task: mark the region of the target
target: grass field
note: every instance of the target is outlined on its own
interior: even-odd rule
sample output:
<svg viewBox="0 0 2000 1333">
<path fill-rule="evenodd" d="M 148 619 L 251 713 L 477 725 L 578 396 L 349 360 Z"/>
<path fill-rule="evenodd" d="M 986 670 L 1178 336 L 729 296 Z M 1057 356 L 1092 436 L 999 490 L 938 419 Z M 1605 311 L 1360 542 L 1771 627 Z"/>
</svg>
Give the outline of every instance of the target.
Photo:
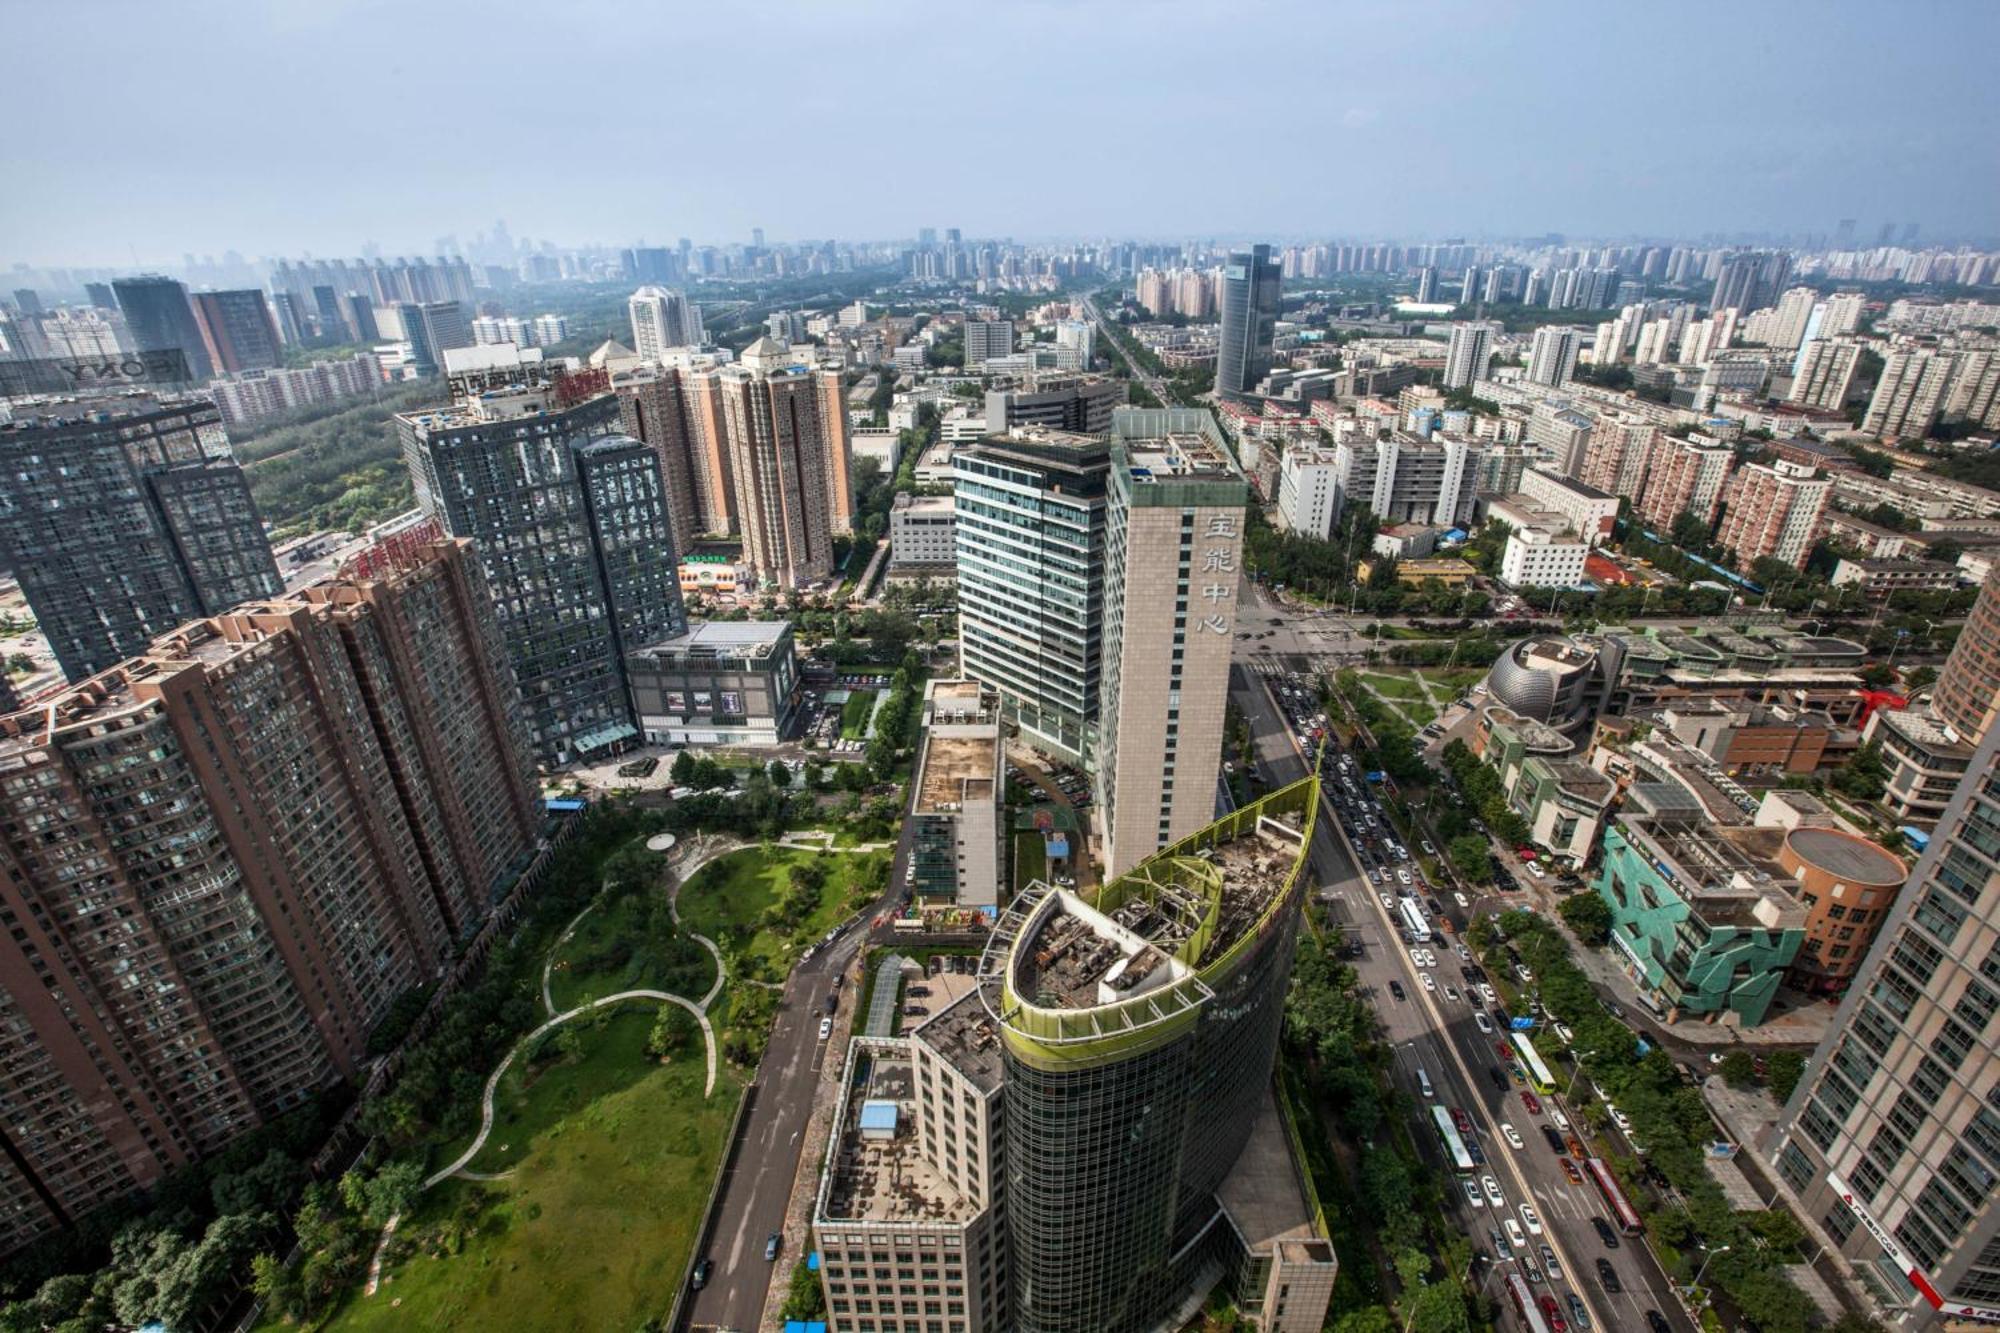
<svg viewBox="0 0 2000 1333">
<path fill-rule="evenodd" d="M 1038 878 L 1044 878 L 1047 873 L 1047 862 L 1044 836 L 1038 831 L 1031 830 L 1014 833 L 1015 856 L 1013 885 L 1017 893 Z"/>
<path fill-rule="evenodd" d="M 1425 698 L 1420 685 L 1406 675 L 1364 672 L 1361 677 L 1375 692 L 1385 698 L 1403 702 L 1421 703 Z"/>
<path fill-rule="evenodd" d="M 698 1041 L 663 1066 L 642 1050 L 657 1006 L 637 1003 L 614 1014 L 601 1029 L 583 1032 L 584 1056 L 574 1065 L 557 1064 L 530 1082 L 511 1069 L 499 1092 L 500 1119 L 474 1170 L 514 1169 L 508 1178 L 482 1183 L 454 1179 L 429 1192 L 399 1229 L 397 1241 L 419 1252 L 384 1269 L 386 1281 L 375 1297 L 354 1296 L 325 1326 L 340 1333 L 418 1329 L 571 1328 L 632 1329 L 668 1311 L 696 1233 L 741 1088 L 725 1070 L 711 1099 L 703 1099 L 704 1065 Z M 424 1253 L 454 1230 L 463 1238 L 456 1253 Z"/>
<path fill-rule="evenodd" d="M 868 689 L 858 689 L 851 692 L 842 706 L 841 719 L 841 735 L 843 739 L 856 740 L 865 738 L 869 721 L 875 705 L 876 692 Z"/>
<path fill-rule="evenodd" d="M 710 862 L 680 889 L 678 901 L 683 925 L 714 940 L 730 959 L 740 959 L 772 980 L 785 976 L 796 953 L 849 914 L 867 904 L 885 887 L 890 853 L 827 853 L 753 846 Z M 817 860 L 829 870 L 817 904 L 798 926 L 786 930 L 769 916 L 785 894 L 792 866 Z"/>
<path fill-rule="evenodd" d="M 550 995 L 558 1013 L 606 995 L 630 989 L 659 989 L 700 1001 L 715 979 L 715 961 L 699 943 L 673 931 L 663 896 L 656 894 L 633 894 L 600 903 L 582 919 L 558 951 L 550 975 Z"/>
</svg>

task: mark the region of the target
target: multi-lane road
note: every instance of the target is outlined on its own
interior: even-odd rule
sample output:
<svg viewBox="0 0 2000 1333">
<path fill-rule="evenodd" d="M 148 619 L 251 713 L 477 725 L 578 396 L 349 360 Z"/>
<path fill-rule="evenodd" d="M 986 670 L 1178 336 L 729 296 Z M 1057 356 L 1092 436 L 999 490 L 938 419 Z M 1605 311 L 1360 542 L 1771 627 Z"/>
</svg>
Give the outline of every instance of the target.
<svg viewBox="0 0 2000 1333">
<path fill-rule="evenodd" d="M 1469 1118 L 1484 1163 L 1459 1179 L 1472 1182 L 1480 1201 L 1476 1206 L 1462 1184 L 1453 1184 L 1453 1219 L 1473 1242 L 1481 1286 L 1504 1303 L 1504 1272 L 1526 1273 L 1530 1259 L 1540 1279 L 1530 1286 L 1534 1296 L 1551 1293 L 1570 1328 L 1579 1327 L 1569 1296 L 1582 1301 L 1593 1329 L 1647 1329 L 1650 1310 L 1678 1330 L 1692 1327 L 1649 1251 L 1636 1239 L 1608 1249 L 1591 1219 L 1608 1217 L 1608 1209 L 1590 1184 L 1572 1184 L 1540 1128 L 1568 1109 L 1560 1095 L 1538 1099 L 1541 1111 L 1532 1113 L 1520 1095 L 1521 1085 L 1494 1047 L 1505 1033 L 1505 1017 L 1488 1013 L 1460 968 L 1474 965 L 1456 952 L 1469 913 L 1454 909 L 1449 890 L 1424 888 L 1414 863 L 1389 851 L 1388 820 L 1358 779 L 1352 794 L 1343 786 L 1336 748 L 1310 861 L 1322 899 L 1350 940 L 1363 946 L 1353 965 L 1373 1000 L 1395 1055 L 1394 1078 L 1418 1105 L 1457 1108 Z M 1300 700 L 1287 717 L 1284 676 L 1264 676 L 1240 663 L 1232 678 L 1232 697 L 1250 726 L 1254 759 L 1265 782 L 1280 786 L 1310 771 L 1298 731 L 1315 707 Z M 1437 897 L 1453 927 L 1425 946 L 1436 961 L 1420 967 L 1381 894 Z M 1543 1234 L 1527 1234 L 1527 1254 L 1499 1261 L 1492 1235 L 1509 1218 L 1529 1233 L 1520 1205 L 1529 1205 Z M 1454 1175 L 1426 1115 L 1415 1134 L 1434 1160 Z M 1484 1180 L 1490 1176 L 1504 1203 L 1495 1208 Z M 1598 1260 L 1607 1263 L 1617 1290 L 1599 1276 Z M 1542 1246 L 1554 1252 L 1556 1272 L 1551 1275 Z M 1395 873 L 1410 870 L 1413 882 L 1406 890 Z M 1476 1013 L 1485 1013 L 1492 1033 L 1481 1031 Z"/>
</svg>

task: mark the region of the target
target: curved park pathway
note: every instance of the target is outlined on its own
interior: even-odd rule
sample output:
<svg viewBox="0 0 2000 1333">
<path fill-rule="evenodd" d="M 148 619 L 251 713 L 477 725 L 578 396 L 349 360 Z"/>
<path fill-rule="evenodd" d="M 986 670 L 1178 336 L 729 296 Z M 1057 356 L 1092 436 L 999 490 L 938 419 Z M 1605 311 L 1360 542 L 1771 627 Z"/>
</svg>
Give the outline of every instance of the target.
<svg viewBox="0 0 2000 1333">
<path fill-rule="evenodd" d="M 708 950 L 716 965 L 716 978 L 700 1000 L 654 989 L 627 989 L 557 1013 L 552 994 L 551 975 L 556 958 L 582 920 L 597 905 L 593 902 L 572 919 L 550 950 L 542 972 L 542 998 L 548 1018 L 516 1043 L 487 1079 L 481 1098 L 481 1127 L 471 1144 L 456 1160 L 428 1177 L 423 1186 L 427 1189 L 456 1174 L 476 1179 L 492 1179 L 507 1173 L 478 1173 L 465 1170 L 487 1143 L 495 1120 L 495 1097 L 499 1083 L 518 1055 L 544 1034 L 594 1010 L 632 1000 L 651 1000 L 679 1006 L 693 1016 L 703 1033 L 706 1069 L 705 1098 L 713 1093 L 718 1067 L 718 1042 L 707 1012 L 728 978 L 722 955 L 713 941 L 697 933 L 689 932 Z M 675 903 L 679 886 L 710 860 L 744 846 L 735 839 L 697 839 L 685 845 L 692 862 L 675 868 L 674 884 L 668 889 L 670 909 L 677 927 L 680 921 Z"/>
</svg>

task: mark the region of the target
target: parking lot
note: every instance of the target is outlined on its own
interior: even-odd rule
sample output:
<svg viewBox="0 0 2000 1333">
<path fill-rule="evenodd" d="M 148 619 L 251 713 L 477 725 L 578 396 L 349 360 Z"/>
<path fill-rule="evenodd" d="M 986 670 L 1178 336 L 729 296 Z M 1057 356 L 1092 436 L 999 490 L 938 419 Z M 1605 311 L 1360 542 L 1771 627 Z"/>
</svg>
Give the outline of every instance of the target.
<svg viewBox="0 0 2000 1333">
<path fill-rule="evenodd" d="M 811 738 L 820 749 L 833 753 L 859 752 L 866 748 L 868 715 L 890 683 L 890 676 L 874 673 L 835 674 L 823 684 L 816 679 L 802 693 L 802 738 Z"/>
</svg>

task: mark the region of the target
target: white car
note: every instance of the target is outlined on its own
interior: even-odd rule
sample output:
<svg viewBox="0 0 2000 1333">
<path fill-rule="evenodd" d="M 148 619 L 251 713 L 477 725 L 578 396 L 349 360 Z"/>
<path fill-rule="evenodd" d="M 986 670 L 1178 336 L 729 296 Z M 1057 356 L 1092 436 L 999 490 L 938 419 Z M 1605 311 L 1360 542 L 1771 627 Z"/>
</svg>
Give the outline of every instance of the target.
<svg viewBox="0 0 2000 1333">
<path fill-rule="evenodd" d="M 1560 1022 L 1556 1022 L 1551 1025 L 1554 1032 L 1567 1044 L 1573 1044 L 1575 1040 L 1575 1033 L 1571 1028 Z"/>
<path fill-rule="evenodd" d="M 1562 1111 L 1550 1103 L 1549 1110 L 1549 1117 L 1559 1130 L 1566 1132 L 1570 1129 L 1570 1123 Z"/>
<path fill-rule="evenodd" d="M 1608 1106 L 1608 1111 L 1620 1130 L 1629 1134 L 1632 1128 L 1632 1122 L 1629 1116 L 1614 1106 Z"/>
<path fill-rule="evenodd" d="M 1410 885 L 1412 882 L 1411 876 L 1408 870 L 1402 867 L 1397 867 L 1395 872 L 1398 879 L 1403 885 Z"/>
<path fill-rule="evenodd" d="M 1472 903 L 1467 896 L 1461 891 L 1453 891 L 1453 897 L 1458 906 L 1463 910 L 1471 910 Z"/>
<path fill-rule="evenodd" d="M 1543 1226 L 1535 1209 L 1530 1204 L 1524 1203 L 1517 1207 L 1523 1222 L 1531 1234 L 1538 1235 L 1543 1234 Z"/>
<path fill-rule="evenodd" d="M 1505 1197 L 1495 1177 L 1490 1174 L 1486 1174 L 1481 1177 L 1481 1183 L 1488 1198 L 1494 1207 L 1501 1207 L 1505 1205 Z"/>
<path fill-rule="evenodd" d="M 1435 993 L 1437 989 L 1436 983 L 1430 973 L 1426 972 L 1420 974 L 1420 979 L 1422 984 L 1426 990 Z"/>
<path fill-rule="evenodd" d="M 1510 1217 L 1502 1220 L 1512 1247 L 1517 1253 L 1525 1253 L 1527 1248 L 1527 1240 L 1519 1225 Z"/>
<path fill-rule="evenodd" d="M 1489 983 L 1481 983 L 1478 988 L 1481 997 L 1489 1006 L 1497 1005 L 1497 993 Z"/>
<path fill-rule="evenodd" d="M 1480 1032 L 1484 1035 L 1492 1035 L 1495 1030 L 1491 1022 L 1483 1011 L 1475 1010 L 1475 1023 Z"/>
<path fill-rule="evenodd" d="M 833 1027 L 832 1018 L 823 1018 L 819 1028 L 819 1039 L 823 1041 L 828 1040 L 832 1033 Z"/>
<path fill-rule="evenodd" d="M 1377 894 L 1385 910 L 1393 912 L 1395 907 L 1393 898 L 1388 893 Z"/>
<path fill-rule="evenodd" d="M 1421 840 L 1420 843 L 1422 850 L 1426 855 L 1436 855 L 1437 851 L 1433 844 L 1427 840 Z"/>
<path fill-rule="evenodd" d="M 1532 861 L 1525 863 L 1526 870 L 1533 876 L 1539 879 L 1546 877 L 1546 872 L 1542 867 L 1539 862 Z"/>
<path fill-rule="evenodd" d="M 1410 954 L 1413 964 L 1420 968 L 1425 966 L 1425 951 L 1420 948 L 1414 947 L 1410 949 Z"/>
<path fill-rule="evenodd" d="M 1482 1208 L 1486 1206 L 1486 1201 L 1475 1184 L 1471 1180 L 1466 1180 L 1462 1182 L 1467 1199 L 1473 1208 Z"/>
<path fill-rule="evenodd" d="M 1455 946 L 1455 953 L 1464 961 L 1470 961 L 1472 957 L 1470 950 L 1465 944 L 1460 943 Z"/>
<path fill-rule="evenodd" d="M 1524 1141 L 1511 1124 L 1503 1122 L 1500 1126 L 1501 1134 L 1514 1150 L 1524 1150 Z"/>
<path fill-rule="evenodd" d="M 1456 1003 L 1460 1002 L 1461 998 L 1460 994 L 1456 988 L 1450 986 L 1446 986 L 1443 993 L 1446 1001 L 1452 1003 Z"/>
<path fill-rule="evenodd" d="M 1515 964 L 1513 970 L 1520 981 L 1525 984 L 1532 983 L 1534 979 L 1533 972 L 1523 964 Z"/>
</svg>

